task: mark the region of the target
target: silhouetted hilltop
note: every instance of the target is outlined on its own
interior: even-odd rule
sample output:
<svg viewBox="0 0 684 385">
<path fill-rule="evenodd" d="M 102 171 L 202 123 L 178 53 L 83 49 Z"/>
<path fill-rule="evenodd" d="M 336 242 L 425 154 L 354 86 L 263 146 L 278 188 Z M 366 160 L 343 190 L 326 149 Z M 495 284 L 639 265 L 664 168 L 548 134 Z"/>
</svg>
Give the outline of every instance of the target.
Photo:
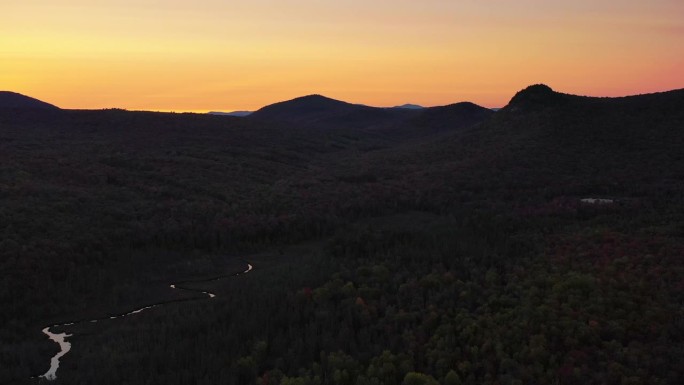
<svg viewBox="0 0 684 385">
<path fill-rule="evenodd" d="M 0 109 L 46 109 L 57 110 L 58 107 L 48 103 L 18 93 L 7 91 L 0 91 Z"/>
<path fill-rule="evenodd" d="M 628 196 L 637 197 L 644 194 L 678 194 L 684 163 L 681 150 L 684 146 L 684 90 L 615 98 L 587 97 L 558 93 L 545 86 L 532 86 L 518 93 L 505 108 L 493 115 L 475 130 L 460 130 L 447 137 L 441 137 L 428 146 L 414 149 L 416 155 L 398 154 L 396 159 L 425 163 L 421 167 L 431 167 L 446 180 L 453 180 L 455 187 L 496 195 L 504 192 L 511 199 L 549 199 L 560 196 Z M 410 185 L 419 185 L 422 181 L 412 181 Z M 438 122 L 446 119 L 434 118 Z"/>
<path fill-rule="evenodd" d="M 470 102 L 462 102 L 454 104 L 443 106 L 427 108 L 413 121 L 421 128 L 428 128 L 433 130 L 454 129 L 472 126 L 486 120 L 496 112 Z"/>
<path fill-rule="evenodd" d="M 310 95 L 274 104 L 262 108 L 250 115 L 249 119 L 287 123 L 324 128 L 385 128 L 404 121 L 409 117 L 414 115 L 417 111 L 406 109 L 389 109 L 373 107 L 349 103 L 333 99 L 320 95 Z"/>
<path fill-rule="evenodd" d="M 547 127 L 547 130 L 557 131 L 557 127 L 574 126 L 572 131 L 563 130 L 563 135 L 577 137 L 579 132 L 593 136 L 600 135 L 615 135 L 612 141 L 617 141 L 629 134 L 641 134 L 655 130 L 664 117 L 673 118 L 681 117 L 684 104 L 684 89 L 657 93 L 619 97 L 590 97 L 559 93 L 544 85 L 535 85 L 518 92 L 496 117 L 497 123 L 534 119 L 527 124 L 528 129 Z M 536 121 L 541 116 L 547 116 L 545 121 Z M 556 122 L 553 126 L 549 122 Z M 601 124 L 597 125 L 598 120 Z"/>
<path fill-rule="evenodd" d="M 263 107 L 253 113 L 252 117 L 267 120 L 298 120 L 315 118 L 333 113 L 347 113 L 371 107 L 360 106 L 333 99 L 320 95 L 309 95 L 290 100 L 276 103 Z"/>
<path fill-rule="evenodd" d="M 541 84 L 537 84 L 528 87 L 516 93 L 515 95 L 504 109 L 515 111 L 524 110 L 529 111 L 560 104 L 574 97 L 573 95 L 562 94 L 555 91 L 547 85 Z"/>
</svg>

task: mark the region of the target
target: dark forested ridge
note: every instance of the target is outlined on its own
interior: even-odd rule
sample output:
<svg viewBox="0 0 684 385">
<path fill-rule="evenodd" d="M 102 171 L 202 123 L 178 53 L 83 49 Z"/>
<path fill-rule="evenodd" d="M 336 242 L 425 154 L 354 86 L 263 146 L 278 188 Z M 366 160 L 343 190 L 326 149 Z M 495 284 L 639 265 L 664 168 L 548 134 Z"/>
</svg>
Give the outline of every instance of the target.
<svg viewBox="0 0 684 385">
<path fill-rule="evenodd" d="M 320 95 L 309 95 L 291 100 L 277 103 L 264 107 L 249 115 L 249 119 L 270 122 L 284 123 L 292 125 L 314 127 L 318 129 L 345 128 L 397 129 L 399 125 L 420 112 L 415 110 L 407 109 L 392 109 L 373 107 L 349 103 L 333 99 Z"/>
<path fill-rule="evenodd" d="M 297 120 L 216 116 L 118 111 L 0 111 L 0 318 L 0 383 L 36 382 L 28 378 L 45 372 L 56 347 L 39 332 L 46 325 L 77 319 L 96 318 L 185 295 L 168 289 L 168 283 L 230 273 L 247 259 L 256 267 L 250 274 L 197 287 L 218 294 L 214 300 L 175 303 L 118 321 L 73 326 L 72 351 L 63 358 L 55 384 L 187 383 L 224 384 L 678 384 L 684 376 L 683 266 L 684 244 L 684 90 L 622 98 L 592 98 L 561 94 L 538 84 L 518 93 L 505 108 L 495 114 L 470 104 L 419 110 L 375 124 L 364 108 L 314 96 L 317 112 L 296 111 Z"/>
<path fill-rule="evenodd" d="M 53 110 L 58 109 L 58 107 L 40 100 L 17 93 L 8 91 L 0 91 L 0 109 L 39 109 L 46 110 L 44 109 Z"/>
<path fill-rule="evenodd" d="M 466 128 L 482 122 L 486 120 L 494 114 L 494 111 L 469 102 L 463 102 L 444 106 L 432 107 L 421 110 L 419 114 L 414 119 L 414 123 L 425 130 L 438 131 L 449 131 L 461 128 Z"/>
</svg>

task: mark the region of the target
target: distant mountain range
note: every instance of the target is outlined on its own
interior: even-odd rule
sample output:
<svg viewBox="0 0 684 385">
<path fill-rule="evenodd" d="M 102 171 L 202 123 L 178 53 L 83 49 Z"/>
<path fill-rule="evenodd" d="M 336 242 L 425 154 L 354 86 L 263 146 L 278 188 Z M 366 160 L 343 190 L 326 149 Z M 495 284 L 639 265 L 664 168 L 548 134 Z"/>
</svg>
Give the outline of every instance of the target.
<svg viewBox="0 0 684 385">
<path fill-rule="evenodd" d="M 211 111 L 207 114 L 214 115 L 225 116 L 244 117 L 249 115 L 253 113 L 252 111 L 241 111 L 225 112 L 215 111 Z"/>
<path fill-rule="evenodd" d="M 425 107 L 419 105 L 413 104 L 403 104 L 403 105 L 391 107 L 391 108 L 396 109 L 424 109 Z"/>
<path fill-rule="evenodd" d="M 446 106 L 426 108 L 415 104 L 407 104 L 385 108 L 354 104 L 318 95 L 310 95 L 272 104 L 255 111 L 235 111 L 231 112 L 211 111 L 209 115 L 244 117 L 254 121 L 271 122 L 287 125 L 313 127 L 323 129 L 339 128 L 374 129 L 413 130 L 417 127 L 426 132 L 474 125 L 486 119 L 493 111 L 470 103 L 459 103 Z M 3 90 L 0 94 L 0 109 L 37 109 L 59 111 L 58 107 L 31 97 Z"/>
<path fill-rule="evenodd" d="M 414 104 L 407 104 L 384 108 L 350 103 L 315 94 L 301 97 L 268 105 L 256 111 L 238 111 L 228 112 L 212 111 L 207 114 L 243 117 L 253 122 L 265 122 L 276 123 L 282 126 L 305 127 L 323 129 L 389 129 L 398 132 L 431 133 L 473 126 L 489 120 L 493 116 L 497 116 L 495 121 L 500 122 L 522 113 L 533 112 L 537 114 L 549 109 L 576 110 L 577 116 L 568 118 L 576 119 L 601 106 L 610 106 L 618 108 L 626 114 L 634 115 L 637 110 L 631 110 L 625 106 L 633 105 L 637 109 L 654 108 L 659 104 L 667 105 L 674 99 L 680 98 L 684 90 L 677 90 L 661 93 L 614 98 L 593 98 L 559 93 L 542 84 L 537 84 L 518 92 L 504 108 L 490 109 L 468 102 L 464 102 L 435 107 L 424 107 Z M 34 98 L 10 91 L 0 91 L 0 109 L 43 110 L 60 111 L 58 107 Z M 596 136 L 596 132 L 587 132 L 588 136 Z M 619 121 L 621 116 L 615 116 L 615 121 Z"/>
<path fill-rule="evenodd" d="M 465 127 L 480 123 L 494 113 L 492 110 L 469 103 L 459 103 L 446 106 L 426 108 L 418 105 L 410 104 L 387 108 L 373 107 L 345 102 L 333 99 L 320 95 L 311 95 L 277 103 L 264 107 L 250 115 L 250 119 L 306 126 L 318 127 L 322 129 L 337 128 L 354 128 L 377 129 L 390 128 L 394 130 L 415 130 L 416 126 L 421 130 L 430 132 Z"/>
<path fill-rule="evenodd" d="M 18 93 L 7 91 L 0 91 L 0 108 L 5 109 L 29 109 L 58 110 L 59 108 L 51 104 Z"/>
<path fill-rule="evenodd" d="M 207 114 L 213 115 L 234 116 L 239 117 L 243 117 L 251 115 L 255 111 L 239 111 L 227 112 L 215 111 L 211 111 Z M 419 105 L 413 104 L 405 104 L 397 106 L 391 107 L 386 107 L 389 109 L 407 109 L 418 110 L 426 108 Z M 355 104 L 358 106 L 370 107 L 372 106 L 367 106 L 359 104 Z"/>
</svg>

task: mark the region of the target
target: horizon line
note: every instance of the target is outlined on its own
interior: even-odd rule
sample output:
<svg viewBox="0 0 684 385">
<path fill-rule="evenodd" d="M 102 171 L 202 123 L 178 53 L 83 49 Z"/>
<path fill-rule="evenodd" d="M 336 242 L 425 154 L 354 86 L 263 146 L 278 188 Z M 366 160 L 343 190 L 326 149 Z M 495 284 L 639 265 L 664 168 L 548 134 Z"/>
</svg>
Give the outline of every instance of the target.
<svg viewBox="0 0 684 385">
<path fill-rule="evenodd" d="M 62 107 L 38 96 L 35 96 L 29 93 L 7 90 L 0 90 L 0 92 L 10 92 L 33 98 L 53 105 L 62 110 L 83 111 L 114 110 L 122 110 L 132 112 L 145 112 L 189 114 L 208 114 L 211 112 L 224 113 L 241 112 L 239 111 L 253 112 L 270 105 L 289 101 L 307 96 L 317 95 L 338 101 L 356 105 L 361 105 L 376 108 L 391 108 L 398 107 L 405 104 L 412 104 L 427 108 L 441 107 L 461 103 L 472 103 L 481 107 L 494 110 L 504 108 L 510 101 L 516 93 L 534 85 L 548 85 L 542 82 L 529 84 L 529 85 L 514 92 L 510 97 L 506 103 L 493 106 L 489 103 L 480 104 L 469 100 L 464 100 L 443 104 L 435 104 L 431 105 L 414 102 L 408 102 L 397 104 L 390 106 L 380 106 L 363 103 L 350 102 L 346 100 L 328 96 L 322 93 L 310 93 L 281 100 L 268 103 L 253 109 L 238 108 L 232 109 L 228 108 L 188 109 L 178 109 L 135 107 L 126 108 L 113 106 L 88 108 L 75 107 Z M 655 94 L 669 92 L 673 91 L 684 90 L 684 85 L 680 87 L 656 90 L 650 90 L 645 92 L 614 95 L 595 95 L 575 93 L 566 93 L 549 86 L 553 91 L 558 93 L 583 97 L 602 98 L 619 98 Z"/>
</svg>

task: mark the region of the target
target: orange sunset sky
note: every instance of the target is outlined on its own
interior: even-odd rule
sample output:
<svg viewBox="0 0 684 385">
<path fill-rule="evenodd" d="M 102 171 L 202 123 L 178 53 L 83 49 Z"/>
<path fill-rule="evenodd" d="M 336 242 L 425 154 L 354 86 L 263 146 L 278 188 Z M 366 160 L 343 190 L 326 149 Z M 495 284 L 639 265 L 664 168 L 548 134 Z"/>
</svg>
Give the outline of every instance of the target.
<svg viewBox="0 0 684 385">
<path fill-rule="evenodd" d="M 223 0 L 51 0 L 0 0 L 0 89 L 23 93 L 66 108 L 118 108 L 167 111 L 252 110 L 267 104 L 315 92 L 355 103 L 381 106 L 414 103 L 430 106 L 467 100 L 489 107 L 503 106 L 516 91 L 530 84 L 543 82 L 560 91 L 585 95 L 616 96 L 684 88 L 684 0 L 391 0 Z"/>
</svg>

